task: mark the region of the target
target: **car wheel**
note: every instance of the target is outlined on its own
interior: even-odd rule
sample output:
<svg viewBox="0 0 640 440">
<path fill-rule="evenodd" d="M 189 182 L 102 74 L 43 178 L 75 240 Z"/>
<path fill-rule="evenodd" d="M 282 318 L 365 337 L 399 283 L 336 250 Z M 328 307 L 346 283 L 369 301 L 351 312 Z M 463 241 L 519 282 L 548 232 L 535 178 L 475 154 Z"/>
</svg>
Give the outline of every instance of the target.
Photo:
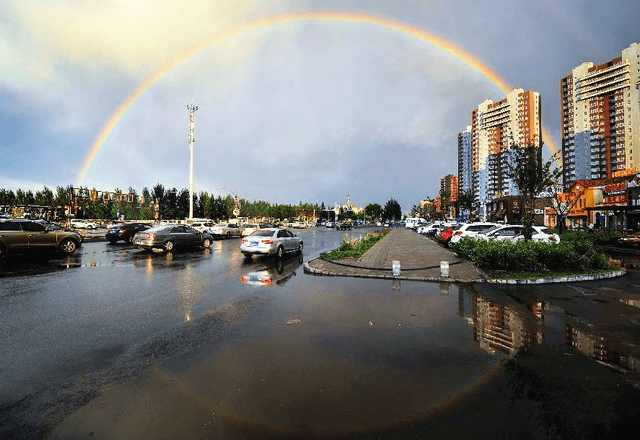
<svg viewBox="0 0 640 440">
<path fill-rule="evenodd" d="M 245 258 L 246 259 L 250 259 L 252 258 L 252 254 L 250 253 L 243 253 L 243 254 Z"/>
<path fill-rule="evenodd" d="M 298 249 L 298 253 L 301 254 L 303 253 L 303 242 L 300 242 Z"/>
<path fill-rule="evenodd" d="M 61 242 L 60 246 L 60 250 L 65 254 L 72 254 L 77 248 L 77 244 L 74 240 L 70 239 L 66 239 Z"/>
<path fill-rule="evenodd" d="M 229 239 L 231 235 L 230 232 L 227 232 L 226 234 L 226 238 Z"/>
<path fill-rule="evenodd" d="M 205 238 L 203 241 L 203 246 L 204 248 L 208 248 L 210 247 L 212 243 L 210 239 L 209 238 Z"/>
<path fill-rule="evenodd" d="M 129 235 L 126 241 L 131 244 L 133 243 L 134 239 L 134 235 Z"/>
<path fill-rule="evenodd" d="M 284 254 L 284 248 L 281 246 L 280 246 L 277 248 L 276 255 L 278 258 L 282 258 Z"/>
<path fill-rule="evenodd" d="M 162 247 L 165 252 L 172 252 L 174 248 L 174 244 L 173 241 L 169 240 L 170 241 L 165 242 Z"/>
<path fill-rule="evenodd" d="M 116 244 L 117 242 L 117 240 L 112 240 L 112 239 L 108 241 L 112 244 Z"/>
</svg>

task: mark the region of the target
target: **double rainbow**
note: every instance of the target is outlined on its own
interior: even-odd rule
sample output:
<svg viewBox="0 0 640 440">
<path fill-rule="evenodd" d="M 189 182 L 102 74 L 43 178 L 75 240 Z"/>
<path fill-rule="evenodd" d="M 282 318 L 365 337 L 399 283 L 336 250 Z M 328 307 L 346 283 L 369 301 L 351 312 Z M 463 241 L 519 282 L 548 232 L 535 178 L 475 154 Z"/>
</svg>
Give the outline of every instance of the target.
<svg viewBox="0 0 640 440">
<path fill-rule="evenodd" d="M 176 66 L 215 43 L 238 34 L 248 31 L 288 22 L 311 21 L 343 22 L 371 24 L 401 32 L 428 42 L 449 53 L 463 62 L 484 76 L 506 94 L 512 90 L 512 86 L 489 67 L 453 43 L 439 36 L 409 24 L 381 16 L 358 13 L 340 12 L 307 12 L 303 13 L 278 15 L 265 18 L 241 25 L 217 35 L 186 51 L 160 68 L 141 83 L 112 116 L 102 129 L 93 144 L 85 159 L 76 183 L 76 187 L 81 187 L 93 163 L 112 131 L 128 110 L 150 87 Z M 555 154 L 558 150 L 547 129 L 543 125 L 542 132 L 544 141 L 552 154 Z"/>
</svg>

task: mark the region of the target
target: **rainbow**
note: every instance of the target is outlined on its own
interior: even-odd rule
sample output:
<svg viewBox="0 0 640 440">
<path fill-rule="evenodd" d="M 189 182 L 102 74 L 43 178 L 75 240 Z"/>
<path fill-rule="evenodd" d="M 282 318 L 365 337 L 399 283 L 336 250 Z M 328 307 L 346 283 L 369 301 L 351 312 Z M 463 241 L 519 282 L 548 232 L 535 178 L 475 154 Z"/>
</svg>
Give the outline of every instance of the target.
<svg viewBox="0 0 640 440">
<path fill-rule="evenodd" d="M 179 56 L 168 62 L 143 81 L 110 118 L 98 135 L 86 157 L 79 174 L 76 185 L 78 188 L 82 185 L 92 165 L 112 131 L 125 114 L 142 95 L 155 83 L 176 66 L 215 43 L 238 34 L 251 30 L 267 27 L 276 24 L 301 21 L 322 21 L 360 23 L 376 25 L 385 28 L 392 29 L 428 42 L 449 53 L 484 76 L 506 94 L 514 88 L 492 69 L 453 43 L 439 36 L 412 25 L 386 17 L 360 13 L 338 12 L 304 12 L 306 13 L 287 14 L 272 16 L 234 27 L 186 50 Z M 558 150 L 547 129 L 542 127 L 543 139 L 552 154 L 555 154 Z"/>
</svg>

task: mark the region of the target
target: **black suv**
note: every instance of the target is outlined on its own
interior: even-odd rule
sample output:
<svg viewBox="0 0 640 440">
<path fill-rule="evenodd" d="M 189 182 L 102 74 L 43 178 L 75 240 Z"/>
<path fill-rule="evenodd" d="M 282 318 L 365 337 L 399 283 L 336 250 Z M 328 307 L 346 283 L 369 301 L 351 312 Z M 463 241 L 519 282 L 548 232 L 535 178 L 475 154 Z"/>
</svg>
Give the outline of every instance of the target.
<svg viewBox="0 0 640 440">
<path fill-rule="evenodd" d="M 0 257 L 11 251 L 20 251 L 49 248 L 58 250 L 65 254 L 72 254 L 82 243 L 82 238 L 77 232 L 65 230 L 55 229 L 41 223 L 25 219 L 5 220 L 0 218 Z"/>
<path fill-rule="evenodd" d="M 125 223 L 114 225 L 109 227 L 104 237 L 111 243 L 115 243 L 120 240 L 122 240 L 128 243 L 132 243 L 134 237 L 137 232 L 143 231 L 151 227 L 151 225 L 144 223 Z"/>
</svg>

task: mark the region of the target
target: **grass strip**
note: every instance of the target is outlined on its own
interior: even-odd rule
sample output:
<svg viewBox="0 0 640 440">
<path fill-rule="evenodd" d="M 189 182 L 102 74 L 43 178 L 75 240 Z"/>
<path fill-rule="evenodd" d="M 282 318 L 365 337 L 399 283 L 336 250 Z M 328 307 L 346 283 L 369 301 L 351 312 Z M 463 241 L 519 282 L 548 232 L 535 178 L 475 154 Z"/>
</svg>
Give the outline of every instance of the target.
<svg viewBox="0 0 640 440">
<path fill-rule="evenodd" d="M 341 246 L 333 251 L 321 254 L 326 260 L 336 260 L 351 259 L 356 260 L 360 258 L 370 249 L 390 232 L 390 229 L 386 229 L 379 232 L 366 233 L 364 236 L 355 239 L 343 238 Z"/>
</svg>

